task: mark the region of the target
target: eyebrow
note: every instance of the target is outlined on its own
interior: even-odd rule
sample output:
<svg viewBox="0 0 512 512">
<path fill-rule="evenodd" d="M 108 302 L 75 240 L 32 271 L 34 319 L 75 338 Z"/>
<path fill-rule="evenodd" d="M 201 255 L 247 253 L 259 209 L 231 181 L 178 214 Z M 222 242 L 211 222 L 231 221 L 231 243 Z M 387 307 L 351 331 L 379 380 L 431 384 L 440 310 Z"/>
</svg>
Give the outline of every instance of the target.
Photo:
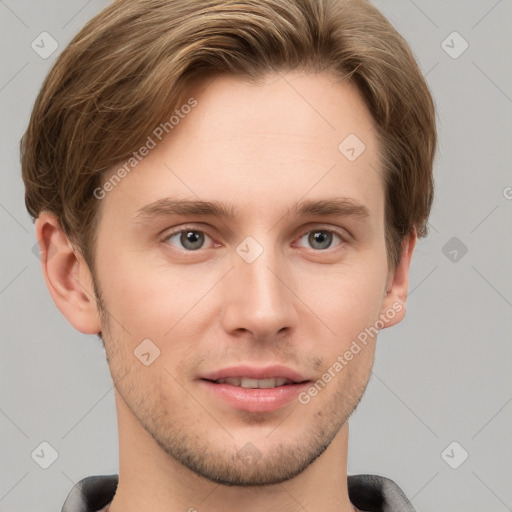
<svg viewBox="0 0 512 512">
<path fill-rule="evenodd" d="M 239 212 L 238 207 L 216 201 L 188 200 L 177 200 L 170 198 L 162 198 L 139 208 L 134 219 L 135 222 L 145 222 L 155 218 L 176 215 L 207 216 L 212 216 L 224 219 L 234 219 Z M 361 219 L 367 219 L 371 217 L 370 210 L 364 205 L 350 198 L 341 197 L 337 198 L 318 200 L 304 200 L 299 202 L 293 207 L 288 209 L 288 214 L 292 213 L 298 216 L 334 216 L 353 217 Z"/>
<path fill-rule="evenodd" d="M 159 217 L 169 216 L 174 215 L 213 216 L 221 218 L 231 219 L 237 217 L 238 209 L 232 205 L 228 206 L 216 201 L 188 200 L 175 200 L 171 198 L 163 198 L 145 205 L 137 210 L 135 218 L 135 222 L 142 222 Z"/>
<path fill-rule="evenodd" d="M 371 217 L 370 210 L 364 205 L 353 199 L 341 197 L 343 198 L 337 198 L 321 200 L 307 200 L 299 202 L 292 210 L 296 215 L 301 216 L 313 215 L 353 217 L 363 219 L 367 219 Z"/>
</svg>

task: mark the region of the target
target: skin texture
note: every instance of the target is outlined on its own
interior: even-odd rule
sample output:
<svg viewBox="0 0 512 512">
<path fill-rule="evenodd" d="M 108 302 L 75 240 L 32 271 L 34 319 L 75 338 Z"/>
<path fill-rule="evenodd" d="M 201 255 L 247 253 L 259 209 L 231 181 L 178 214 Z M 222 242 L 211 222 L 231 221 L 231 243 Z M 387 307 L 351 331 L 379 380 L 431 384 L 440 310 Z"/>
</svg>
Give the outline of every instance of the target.
<svg viewBox="0 0 512 512">
<path fill-rule="evenodd" d="M 190 90 L 198 104 L 148 156 L 100 201 L 101 216 L 96 253 L 96 284 L 104 309 L 94 299 L 93 275 L 66 238 L 53 214 L 43 213 L 35 225 L 43 254 L 51 246 L 59 250 L 42 262 L 44 276 L 56 305 L 75 328 L 90 335 L 102 331 L 111 375 L 115 384 L 120 446 L 120 484 L 109 512 L 200 510 L 352 511 L 346 485 L 348 418 L 362 397 L 371 373 L 376 341 L 375 336 L 307 405 L 295 400 L 274 412 L 241 412 L 209 392 L 198 378 L 206 373 L 240 363 L 261 367 L 276 363 L 288 366 L 314 382 L 322 376 L 365 329 L 384 317 L 384 328 L 401 321 L 405 313 L 409 266 L 416 239 L 414 234 L 405 239 L 402 260 L 396 269 L 388 270 L 384 233 L 384 187 L 372 117 L 354 87 L 327 74 L 286 73 L 269 75 L 258 85 L 221 75 Z M 218 201 L 239 210 L 233 220 L 204 215 L 170 215 L 142 222 L 135 219 L 138 209 L 151 202 L 170 196 L 174 199 Z M 369 210 L 369 218 L 314 214 L 299 217 L 292 212 L 298 201 L 341 198 L 359 202 Z M 349 134 L 356 134 L 367 148 L 355 161 L 349 161 L 337 148 Z M 174 234 L 182 228 L 206 233 L 201 249 L 187 251 Z M 133 354 L 143 339 L 149 339 L 160 349 L 160 356 L 147 367 Z M 235 250 L 250 235 L 264 250 L 256 260 L 248 264 Z M 320 249 L 308 235 L 317 231 L 335 231 L 330 248 Z"/>
</svg>

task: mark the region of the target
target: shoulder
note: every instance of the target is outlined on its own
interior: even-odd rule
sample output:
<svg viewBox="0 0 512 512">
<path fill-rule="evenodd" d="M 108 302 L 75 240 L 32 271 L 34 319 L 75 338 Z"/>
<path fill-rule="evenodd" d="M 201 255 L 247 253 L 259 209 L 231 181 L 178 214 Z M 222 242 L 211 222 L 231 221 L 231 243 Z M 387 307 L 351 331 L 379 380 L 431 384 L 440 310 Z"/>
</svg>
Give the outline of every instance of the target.
<svg viewBox="0 0 512 512">
<path fill-rule="evenodd" d="M 352 503 L 357 507 L 363 510 L 369 511 L 390 512 L 399 510 L 402 512 L 416 512 L 411 503 L 402 490 L 393 480 L 379 475 L 362 474 L 356 475 L 349 475 L 347 479 L 349 497 Z"/>
<path fill-rule="evenodd" d="M 101 509 L 111 502 L 116 492 L 118 481 L 118 474 L 112 475 L 90 476 L 83 479 L 76 484 L 70 492 L 60 512 L 95 512 Z"/>
</svg>

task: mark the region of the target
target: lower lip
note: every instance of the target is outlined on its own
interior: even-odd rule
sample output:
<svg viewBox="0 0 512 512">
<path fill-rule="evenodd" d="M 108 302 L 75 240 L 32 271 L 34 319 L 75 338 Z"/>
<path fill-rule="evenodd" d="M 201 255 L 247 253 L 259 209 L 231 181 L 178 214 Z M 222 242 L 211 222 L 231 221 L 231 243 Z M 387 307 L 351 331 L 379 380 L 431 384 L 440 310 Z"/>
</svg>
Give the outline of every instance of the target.
<svg viewBox="0 0 512 512">
<path fill-rule="evenodd" d="M 267 412 L 276 410 L 283 407 L 296 399 L 299 393 L 308 386 L 308 382 L 287 385 L 264 389 L 253 389 L 240 387 L 227 384 L 218 384 L 201 378 L 200 382 L 211 392 L 235 408 L 251 412 Z"/>
</svg>

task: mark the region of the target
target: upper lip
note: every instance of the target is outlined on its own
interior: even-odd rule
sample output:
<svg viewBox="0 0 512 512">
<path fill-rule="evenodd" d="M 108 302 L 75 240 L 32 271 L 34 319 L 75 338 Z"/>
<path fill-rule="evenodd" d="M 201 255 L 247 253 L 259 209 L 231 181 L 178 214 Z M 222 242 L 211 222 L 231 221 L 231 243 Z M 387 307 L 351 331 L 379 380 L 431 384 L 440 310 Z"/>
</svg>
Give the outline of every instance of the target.
<svg viewBox="0 0 512 512">
<path fill-rule="evenodd" d="M 307 381 L 309 379 L 298 372 L 282 365 L 274 365 L 262 367 L 258 367 L 246 365 L 237 365 L 228 367 L 210 372 L 201 376 L 200 378 L 205 380 L 216 381 L 216 380 L 236 377 L 243 377 L 255 379 L 265 379 L 282 377 L 295 383 Z"/>
</svg>

